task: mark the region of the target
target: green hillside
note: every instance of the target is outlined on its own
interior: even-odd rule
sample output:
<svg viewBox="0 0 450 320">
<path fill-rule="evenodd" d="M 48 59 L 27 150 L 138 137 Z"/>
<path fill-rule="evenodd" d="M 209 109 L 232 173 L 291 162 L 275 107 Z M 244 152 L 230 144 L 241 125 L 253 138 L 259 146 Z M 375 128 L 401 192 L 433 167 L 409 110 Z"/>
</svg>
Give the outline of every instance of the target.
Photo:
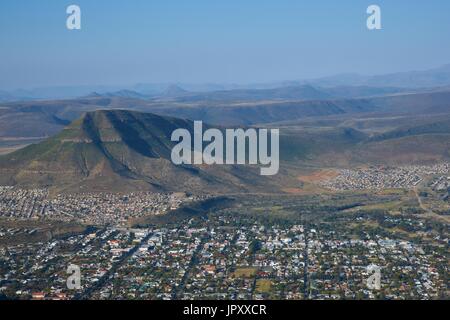
<svg viewBox="0 0 450 320">
<path fill-rule="evenodd" d="M 259 169 L 255 167 L 217 166 L 176 166 L 170 161 L 171 150 L 175 143 L 169 140 L 174 129 L 183 128 L 193 132 L 193 122 L 186 120 L 160 116 L 152 114 L 120 110 L 102 110 L 87 113 L 64 129 L 61 133 L 38 144 L 29 146 L 0 158 L 0 185 L 16 185 L 28 187 L 49 187 L 71 191 L 126 191 L 141 190 L 164 191 L 185 191 L 192 192 L 208 190 L 214 192 L 264 191 L 269 185 L 269 181 L 259 175 Z"/>
</svg>

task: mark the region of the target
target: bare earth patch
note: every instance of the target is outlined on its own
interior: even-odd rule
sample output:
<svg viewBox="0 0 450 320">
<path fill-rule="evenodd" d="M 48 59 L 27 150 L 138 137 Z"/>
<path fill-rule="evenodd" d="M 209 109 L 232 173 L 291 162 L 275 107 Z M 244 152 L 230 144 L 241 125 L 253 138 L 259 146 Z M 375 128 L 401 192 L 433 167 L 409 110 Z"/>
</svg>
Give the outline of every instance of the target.
<svg viewBox="0 0 450 320">
<path fill-rule="evenodd" d="M 18 146 L 6 147 L 0 147 L 0 155 L 5 155 L 11 153 L 24 147 L 28 145 L 16 145 Z"/>
<path fill-rule="evenodd" d="M 305 183 L 316 183 L 327 180 L 332 179 L 338 176 L 339 174 L 336 170 L 332 169 L 324 169 L 322 170 L 314 171 L 314 172 L 308 175 L 303 175 L 298 177 L 298 180 Z"/>
</svg>

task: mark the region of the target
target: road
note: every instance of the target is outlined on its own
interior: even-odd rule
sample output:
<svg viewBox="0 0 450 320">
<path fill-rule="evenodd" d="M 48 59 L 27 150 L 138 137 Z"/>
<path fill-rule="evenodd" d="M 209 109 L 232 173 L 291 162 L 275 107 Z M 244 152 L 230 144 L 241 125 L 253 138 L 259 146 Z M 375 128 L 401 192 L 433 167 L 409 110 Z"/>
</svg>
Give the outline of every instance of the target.
<svg viewBox="0 0 450 320">
<path fill-rule="evenodd" d="M 426 217 L 438 220 L 442 222 L 447 223 L 449 222 L 447 218 L 438 214 L 437 214 L 430 209 L 425 206 L 421 198 L 417 187 L 414 187 L 413 191 L 414 191 L 416 197 L 418 202 L 421 209 L 425 211 L 425 217 Z"/>
<path fill-rule="evenodd" d="M 122 255 L 119 260 L 112 264 L 111 268 L 93 285 L 87 288 L 82 292 L 74 297 L 74 300 L 84 300 L 89 299 L 94 292 L 102 288 L 110 279 L 110 278 L 122 264 L 128 260 L 139 248 L 143 244 L 154 234 L 150 233 L 144 237 L 138 244 L 133 247 L 127 252 Z"/>
</svg>

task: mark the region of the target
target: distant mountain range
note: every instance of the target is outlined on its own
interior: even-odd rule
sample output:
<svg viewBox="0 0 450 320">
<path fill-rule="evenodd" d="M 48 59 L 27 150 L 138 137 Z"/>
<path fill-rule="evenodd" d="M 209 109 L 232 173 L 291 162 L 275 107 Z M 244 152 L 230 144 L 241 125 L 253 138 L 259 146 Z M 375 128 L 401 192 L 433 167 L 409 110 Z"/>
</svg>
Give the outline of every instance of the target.
<svg viewBox="0 0 450 320">
<path fill-rule="evenodd" d="M 176 166 L 171 162 L 170 155 L 174 143 L 169 139 L 174 129 L 183 128 L 193 132 L 193 121 L 126 110 L 99 110 L 86 113 L 54 136 L 11 153 L 0 157 L 0 185 L 9 185 L 25 187 L 47 187 L 60 192 L 128 192 L 142 190 L 163 192 L 167 191 L 216 194 L 250 192 L 255 193 L 278 192 L 299 186 L 297 178 L 302 167 L 343 167 L 363 165 L 397 165 L 448 161 L 450 157 L 450 113 L 445 116 L 429 117 L 423 120 L 420 116 L 405 122 L 399 117 L 362 117 L 358 121 L 372 123 L 368 130 L 359 130 L 348 126 L 348 114 L 334 115 L 335 118 L 317 117 L 307 126 L 294 124 L 280 125 L 280 155 L 282 163 L 279 174 L 270 178 L 261 176 L 257 167 L 251 166 L 216 165 L 190 165 Z M 371 131 L 374 119 L 378 126 L 383 122 L 388 129 L 393 122 L 399 122 L 400 126 L 377 133 Z"/>
<path fill-rule="evenodd" d="M 321 78 L 319 79 L 309 80 L 306 82 L 313 85 L 330 87 L 335 86 L 356 86 L 387 87 L 412 88 L 427 88 L 443 86 L 450 86 L 450 64 L 441 67 L 423 71 L 417 71 L 403 72 L 371 76 L 367 76 L 356 74 L 344 74 Z"/>
<path fill-rule="evenodd" d="M 16 185 L 24 187 L 50 187 L 60 191 L 80 192 L 95 191 L 130 191 L 139 190 L 225 193 L 246 192 L 281 192 L 287 188 L 298 188 L 298 173 L 305 168 L 338 167 L 352 167 L 360 165 L 392 165 L 441 162 L 450 160 L 450 86 L 447 82 L 448 66 L 436 70 L 372 77 L 350 76 L 325 78 L 308 82 L 292 82 L 256 88 L 217 88 L 203 93 L 180 85 L 163 85 L 153 91 L 143 85 L 137 90 L 130 88 L 100 88 L 75 98 L 0 102 L 0 155 L 0 185 Z M 169 139 L 172 131 L 179 128 L 187 128 L 191 133 L 194 120 L 201 120 L 207 125 L 221 128 L 230 127 L 280 127 L 280 155 L 282 164 L 278 175 L 268 178 L 259 175 L 259 168 L 246 166 L 174 166 L 169 157 L 174 143 Z M 14 99 L 9 92 L 0 92 L 4 100 Z M 79 93 L 87 88 L 80 91 L 61 90 L 60 94 Z"/>
<path fill-rule="evenodd" d="M 39 101 L 14 102 L 0 104 L 0 137 L 44 137 L 56 134 L 66 125 L 86 112 L 102 109 L 125 109 L 193 120 L 201 120 L 213 125 L 244 126 L 298 120 L 313 117 L 320 117 L 338 115 L 354 115 L 372 113 L 427 115 L 446 113 L 450 112 L 450 88 L 439 91 L 428 91 L 420 93 L 400 93 L 356 99 L 290 100 L 292 99 L 219 101 L 209 100 L 182 102 L 177 98 L 160 98 L 153 100 L 135 98 L 133 94 L 127 91 L 122 91 L 120 96 L 95 94 L 79 99 Z M 315 89 L 307 90 L 310 94 L 316 94 Z M 270 90 L 277 93 L 285 90 Z M 252 92 L 248 96 L 255 96 Z"/>
<path fill-rule="evenodd" d="M 0 102 L 5 102 L 25 100 L 68 99 L 87 96 L 94 92 L 101 95 L 112 96 L 133 96 L 137 98 L 172 97 L 184 96 L 188 94 L 192 100 L 222 99 L 227 100 L 242 97 L 246 99 L 270 97 L 287 99 L 291 97 L 297 99 L 351 98 L 401 92 L 407 89 L 414 90 L 428 88 L 450 86 L 450 64 L 441 67 L 423 71 L 402 72 L 382 75 L 369 76 L 356 74 L 343 74 L 315 79 L 307 79 L 290 81 L 242 85 L 232 84 L 139 84 L 128 86 L 106 86 L 102 85 L 66 86 L 45 87 L 23 90 L 0 91 Z M 320 92 L 310 92 L 311 86 Z M 264 93 L 253 90 L 269 90 Z M 299 97 L 301 90 L 305 91 L 302 97 Z M 289 89 L 300 87 L 296 92 Z M 210 95 L 211 91 L 216 93 Z"/>
</svg>

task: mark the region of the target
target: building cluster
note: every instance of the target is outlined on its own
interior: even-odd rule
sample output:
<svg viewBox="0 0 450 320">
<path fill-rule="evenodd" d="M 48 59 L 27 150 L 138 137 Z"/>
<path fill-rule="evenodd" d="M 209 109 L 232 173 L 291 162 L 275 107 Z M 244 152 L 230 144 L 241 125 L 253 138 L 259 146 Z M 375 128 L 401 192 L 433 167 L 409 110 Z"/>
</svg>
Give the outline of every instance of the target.
<svg viewBox="0 0 450 320">
<path fill-rule="evenodd" d="M 355 169 L 345 169 L 339 170 L 339 175 L 331 179 L 321 182 L 322 186 L 336 191 L 355 190 L 364 190 L 368 189 L 377 190 L 397 188 L 405 188 L 410 189 L 415 187 L 422 181 L 424 177 L 433 175 L 446 174 L 450 172 L 450 163 L 443 163 L 430 166 L 420 166 L 382 167 L 374 167 Z"/>
<path fill-rule="evenodd" d="M 126 194 L 104 193 L 60 194 L 53 197 L 49 197 L 49 191 L 45 189 L 32 189 L 28 190 L 9 187 L 0 187 L 0 217 L 27 219 L 39 219 L 43 218 L 64 221 L 77 220 L 88 224 L 105 225 L 109 224 L 124 225 L 129 219 L 152 215 L 159 215 L 178 208 L 182 203 L 203 199 L 198 196 L 189 196 L 179 193 L 160 193 L 138 192 Z"/>
<path fill-rule="evenodd" d="M 429 231 L 429 226 L 412 221 L 390 221 L 398 218 L 386 217 L 379 221 L 387 226 L 393 223 L 399 226 L 414 228 L 414 232 L 428 238 L 434 237 L 433 244 L 394 238 L 365 231 L 364 227 L 367 217 L 358 217 L 361 237 L 354 237 L 354 231 L 340 226 L 351 224 L 353 220 L 336 222 L 336 226 L 325 225 L 293 224 L 288 225 L 266 224 L 250 218 L 235 218 L 226 215 L 212 217 L 208 220 L 197 218 L 170 225 L 143 229 L 113 228 L 103 228 L 62 239 L 32 244 L 9 245 L 0 249 L 0 295 L 17 299 L 229 299 L 386 299 L 433 299 L 446 296 L 448 289 L 448 239 L 439 238 Z M 67 268 L 74 265 L 80 268 L 80 288 L 68 288 L 67 283 L 71 274 Z M 380 271 L 380 289 L 368 286 L 368 278 L 372 275 L 369 266 L 377 266 Z"/>
<path fill-rule="evenodd" d="M 8 227 L 0 226 L 0 239 L 4 237 L 13 237 L 17 236 L 22 235 L 26 236 L 35 234 L 39 229 L 37 228 L 14 227 Z"/>
<path fill-rule="evenodd" d="M 133 240 L 129 233 L 125 233 L 112 229 L 103 229 L 96 232 L 73 236 L 63 240 L 54 240 L 44 243 L 35 243 L 15 245 L 0 248 L 0 293 L 9 298 L 20 299 L 33 299 L 40 300 L 44 299 L 61 300 L 76 298 L 80 291 L 74 290 L 70 290 L 67 284 L 69 278 L 72 274 L 68 266 L 73 265 L 78 266 L 81 272 L 81 291 L 87 290 L 99 281 L 114 264 L 117 260 L 134 247 Z"/>
<path fill-rule="evenodd" d="M 441 175 L 436 177 L 430 182 L 430 186 L 432 190 L 438 194 L 443 201 L 449 201 L 450 203 L 450 174 L 448 175 Z"/>
</svg>

